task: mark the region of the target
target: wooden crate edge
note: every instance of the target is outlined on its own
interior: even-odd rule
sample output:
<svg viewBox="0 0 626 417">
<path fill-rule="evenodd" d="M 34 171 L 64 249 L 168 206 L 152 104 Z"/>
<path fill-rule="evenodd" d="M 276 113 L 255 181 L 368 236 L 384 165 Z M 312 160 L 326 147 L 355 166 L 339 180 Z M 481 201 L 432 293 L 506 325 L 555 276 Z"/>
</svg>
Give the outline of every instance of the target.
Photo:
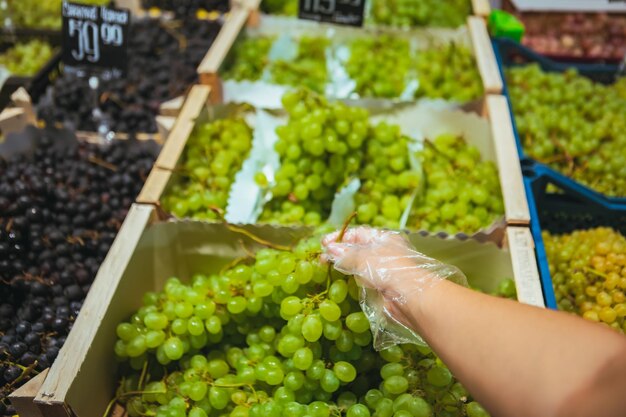
<svg viewBox="0 0 626 417">
<path fill-rule="evenodd" d="M 490 39 L 485 22 L 482 18 L 475 16 L 469 16 L 467 22 L 470 36 L 478 68 L 483 82 L 483 86 L 485 94 L 500 94 L 503 89 L 503 82 L 500 74 L 495 55 Z"/>
<path fill-rule="evenodd" d="M 491 6 L 488 0 L 472 0 L 472 8 L 473 14 L 474 16 L 478 16 L 482 18 L 487 18 L 491 12 Z"/>
<path fill-rule="evenodd" d="M 92 344 L 93 339 L 98 330 L 103 316 L 106 312 L 128 262 L 132 256 L 144 230 L 153 218 L 155 210 L 153 206 L 134 204 L 130 210 L 95 278 L 91 289 L 86 298 L 82 308 L 57 358 L 50 368 L 47 375 L 35 397 L 35 401 L 45 416 L 52 415 L 61 415 L 54 412 L 60 407 L 68 410 L 71 405 L 67 403 L 67 395 Z"/>
<path fill-rule="evenodd" d="M 505 97 L 500 95 L 488 95 L 485 102 L 493 140 L 502 192 L 505 208 L 506 224 L 526 226 L 530 224 L 530 215 L 521 166 L 508 105 Z"/>
</svg>

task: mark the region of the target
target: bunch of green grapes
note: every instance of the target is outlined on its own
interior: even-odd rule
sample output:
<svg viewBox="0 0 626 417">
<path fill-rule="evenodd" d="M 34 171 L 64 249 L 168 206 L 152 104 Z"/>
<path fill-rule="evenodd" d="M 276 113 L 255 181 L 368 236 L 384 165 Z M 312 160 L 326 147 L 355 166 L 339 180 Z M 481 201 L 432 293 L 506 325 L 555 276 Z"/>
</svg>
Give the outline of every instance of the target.
<svg viewBox="0 0 626 417">
<path fill-rule="evenodd" d="M 412 0 L 374 0 L 372 6 L 372 20 L 377 23 L 399 27 L 431 26 L 438 27 L 450 27 L 454 28 L 464 24 L 467 16 L 471 14 L 471 4 L 470 0 L 422 0 L 418 1 Z"/>
<path fill-rule="evenodd" d="M 233 50 L 233 64 L 229 67 L 224 75 L 225 79 L 233 79 L 237 81 L 248 80 L 255 81 L 260 78 L 269 62 L 268 58 L 268 54 L 274 39 L 271 37 L 260 36 L 258 37 L 247 38 L 236 44 Z"/>
<path fill-rule="evenodd" d="M 0 66 L 4 66 L 12 75 L 29 77 L 35 75 L 39 69 L 49 61 L 54 53 L 54 49 L 45 41 L 35 39 L 31 41 L 17 44 L 4 52 L 0 56 Z"/>
<path fill-rule="evenodd" d="M 298 0 L 262 0 L 261 5 L 261 10 L 266 13 L 273 14 L 292 16 L 296 16 L 298 12 Z"/>
<path fill-rule="evenodd" d="M 372 129 L 366 143 L 366 152 L 359 176 L 362 182 L 361 188 L 355 196 L 355 202 L 357 206 L 357 223 L 368 224 L 378 227 L 399 228 L 402 214 L 410 204 L 412 195 L 417 189 L 420 184 L 421 174 L 412 169 L 409 158 L 408 149 L 409 140 L 406 136 L 402 135 L 398 126 L 381 123 Z"/>
<path fill-rule="evenodd" d="M 115 354 L 123 364 L 123 376 L 118 395 L 130 416 L 151 415 L 158 417 L 219 417 L 342 416 L 349 417 L 374 416 L 386 417 L 437 416 L 482 417 L 490 415 L 473 400 L 442 361 L 427 348 L 414 345 L 395 345 L 380 352 L 374 351 L 369 321 L 359 306 L 359 291 L 354 278 L 340 274 L 319 261 L 321 251 L 319 237 L 300 241 L 292 250 L 265 248 L 216 274 L 195 273 L 187 285 L 177 278 L 167 279 L 163 291 L 144 294 L 142 307 L 125 322 L 118 324 Z"/>
<path fill-rule="evenodd" d="M 285 94 L 282 101 L 285 109 L 289 114 L 288 124 L 278 127 L 276 132 L 279 138 L 275 146 L 282 164 L 275 177 L 275 184 L 271 189 L 273 196 L 272 200 L 266 204 L 260 220 L 264 222 L 273 222 L 283 224 L 303 223 L 309 225 L 318 225 L 329 216 L 335 192 L 353 175 L 357 174 L 361 165 L 364 142 L 368 134 L 368 113 L 365 109 L 347 106 L 339 102 L 330 103 L 323 97 L 308 90 L 301 90 Z"/>
<path fill-rule="evenodd" d="M 416 93 L 416 97 L 440 98 L 462 102 L 470 101 L 481 97 L 483 93 L 482 80 L 472 51 L 468 48 L 458 44 L 453 43 L 417 51 L 415 62 L 415 68 L 418 75 L 419 87 Z"/>
<path fill-rule="evenodd" d="M 468 145 L 462 137 L 447 134 L 438 136 L 434 141 L 424 141 L 424 148 L 418 155 L 423 167 L 425 182 L 424 195 L 418 198 L 414 206 L 409 222 L 412 227 L 425 230 L 472 234 L 491 225 L 499 218 L 503 216 L 504 209 L 497 167 L 493 162 L 481 160 L 480 151 L 475 147 Z"/>
<path fill-rule="evenodd" d="M 626 155 L 623 150 L 626 146 L 626 97 L 622 80 L 615 88 L 597 83 L 580 75 L 573 69 L 561 73 L 543 72 L 537 64 L 509 69 L 506 74 L 509 91 L 519 136 L 525 152 L 530 156 L 581 183 L 609 196 L 626 197 Z"/>
<path fill-rule="evenodd" d="M 57 29 L 60 29 L 62 24 L 61 11 L 63 0 L 9 0 L 9 11 L 12 23 L 15 27 Z M 105 5 L 109 4 L 110 0 L 76 0 L 74 3 L 93 5 Z"/>
<path fill-rule="evenodd" d="M 361 96 L 394 98 L 399 96 L 404 91 L 411 66 L 411 52 L 409 42 L 405 39 L 390 35 L 382 35 L 374 37 L 366 37 L 357 39 L 350 44 L 350 56 L 346 63 L 346 71 L 356 83 L 356 92 Z"/>
<path fill-rule="evenodd" d="M 298 40 L 298 52 L 296 57 L 291 60 L 277 60 L 271 63 L 270 70 L 273 82 L 283 85 L 287 85 L 301 87 L 305 87 L 319 93 L 324 93 L 328 77 L 326 63 L 326 49 L 330 43 L 329 39 L 324 37 L 310 37 L 304 36 Z"/>
<path fill-rule="evenodd" d="M 252 146 L 252 131 L 242 118 L 234 117 L 197 125 L 189 139 L 184 151 L 182 166 L 177 168 L 174 174 L 176 179 L 162 198 L 163 207 L 178 217 L 191 217 L 195 219 L 217 219 L 226 207 L 230 189 L 236 174 L 241 168 Z"/>
<path fill-rule="evenodd" d="M 555 294 L 559 309 L 577 314 L 588 320 L 602 323 L 622 333 L 626 333 L 626 238 L 618 232 L 610 228 L 603 227 L 587 230 L 578 230 L 564 235 L 553 235 L 546 231 L 542 234 L 544 242 Z"/>
</svg>

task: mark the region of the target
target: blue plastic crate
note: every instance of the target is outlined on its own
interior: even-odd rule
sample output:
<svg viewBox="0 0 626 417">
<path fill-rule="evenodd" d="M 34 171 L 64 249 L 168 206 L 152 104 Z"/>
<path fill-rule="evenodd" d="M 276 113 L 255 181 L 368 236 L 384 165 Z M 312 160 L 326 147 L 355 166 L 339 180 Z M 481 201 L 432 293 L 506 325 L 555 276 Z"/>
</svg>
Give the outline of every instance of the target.
<svg viewBox="0 0 626 417">
<path fill-rule="evenodd" d="M 555 309 L 557 308 L 546 252 L 541 233 L 545 230 L 557 234 L 569 233 L 578 230 L 605 226 L 610 227 L 626 235 L 626 204 L 614 202 L 595 192 L 589 193 L 588 189 L 547 167 L 541 164 L 525 161 L 523 164 L 524 180 L 531 217 L 531 230 L 535 243 L 535 249 L 545 302 L 547 307 Z M 558 192 L 551 192 L 547 189 L 549 185 L 558 190 Z"/>
<path fill-rule="evenodd" d="M 574 67 L 578 73 L 595 81 L 605 84 L 610 84 L 614 82 L 616 73 L 618 69 L 617 65 L 597 64 L 565 63 L 553 61 L 514 41 L 504 38 L 494 38 L 492 43 L 498 64 L 501 76 L 504 82 L 503 93 L 507 98 L 518 152 L 523 164 L 537 163 L 524 152 L 518 132 L 504 72 L 505 68 L 533 63 L 537 63 L 545 72 L 563 72 Z M 580 193 L 593 199 L 602 197 L 611 202 L 626 204 L 626 197 L 608 197 L 563 175 L 548 166 L 544 166 L 542 170 L 551 171 L 556 176 L 560 177 L 563 183 L 569 183 L 568 188 L 576 189 Z"/>
</svg>

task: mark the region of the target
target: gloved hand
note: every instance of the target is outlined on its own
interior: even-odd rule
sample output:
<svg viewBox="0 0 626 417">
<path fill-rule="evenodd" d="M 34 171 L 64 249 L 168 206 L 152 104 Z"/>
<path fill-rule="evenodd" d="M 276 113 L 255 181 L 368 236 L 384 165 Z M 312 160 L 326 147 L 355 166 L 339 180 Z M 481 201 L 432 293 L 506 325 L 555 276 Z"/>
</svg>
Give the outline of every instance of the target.
<svg viewBox="0 0 626 417">
<path fill-rule="evenodd" d="M 406 304 L 410 301 L 420 301 L 418 295 L 445 279 L 450 279 L 460 284 L 467 285 L 466 277 L 455 267 L 441 263 L 414 250 L 405 236 L 399 233 L 360 226 L 347 230 L 342 239 L 338 242 L 339 232 L 335 232 L 326 236 L 322 242 L 325 251 L 324 259 L 333 263 L 337 270 L 348 275 L 354 275 L 362 289 L 361 298 L 361 307 L 369 319 L 374 339 L 374 347 L 381 349 L 399 343 L 412 343 L 425 344 L 423 340 L 412 328 L 411 319 L 407 314 Z"/>
</svg>

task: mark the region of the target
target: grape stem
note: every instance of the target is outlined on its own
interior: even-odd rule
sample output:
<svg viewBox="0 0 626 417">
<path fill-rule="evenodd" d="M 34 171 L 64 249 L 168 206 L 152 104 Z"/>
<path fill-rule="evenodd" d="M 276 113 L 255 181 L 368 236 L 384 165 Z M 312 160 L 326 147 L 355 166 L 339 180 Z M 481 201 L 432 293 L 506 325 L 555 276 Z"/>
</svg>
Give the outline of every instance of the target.
<svg viewBox="0 0 626 417">
<path fill-rule="evenodd" d="M 238 233 L 242 234 L 248 237 L 254 241 L 260 244 L 277 250 L 284 251 L 291 251 L 292 249 L 290 246 L 275 244 L 264 239 L 259 237 L 243 228 L 226 223 L 226 227 L 232 231 Z"/>
<path fill-rule="evenodd" d="M 336 240 L 337 243 L 341 242 L 346 232 L 348 227 L 352 220 L 356 217 L 357 213 L 358 212 L 354 211 L 348 217 L 344 223 L 340 232 Z"/>
<path fill-rule="evenodd" d="M 588 272 L 596 275 L 605 279 L 608 279 L 608 276 L 605 274 L 595 269 L 588 267 L 584 266 L 583 269 L 586 272 Z"/>
</svg>

